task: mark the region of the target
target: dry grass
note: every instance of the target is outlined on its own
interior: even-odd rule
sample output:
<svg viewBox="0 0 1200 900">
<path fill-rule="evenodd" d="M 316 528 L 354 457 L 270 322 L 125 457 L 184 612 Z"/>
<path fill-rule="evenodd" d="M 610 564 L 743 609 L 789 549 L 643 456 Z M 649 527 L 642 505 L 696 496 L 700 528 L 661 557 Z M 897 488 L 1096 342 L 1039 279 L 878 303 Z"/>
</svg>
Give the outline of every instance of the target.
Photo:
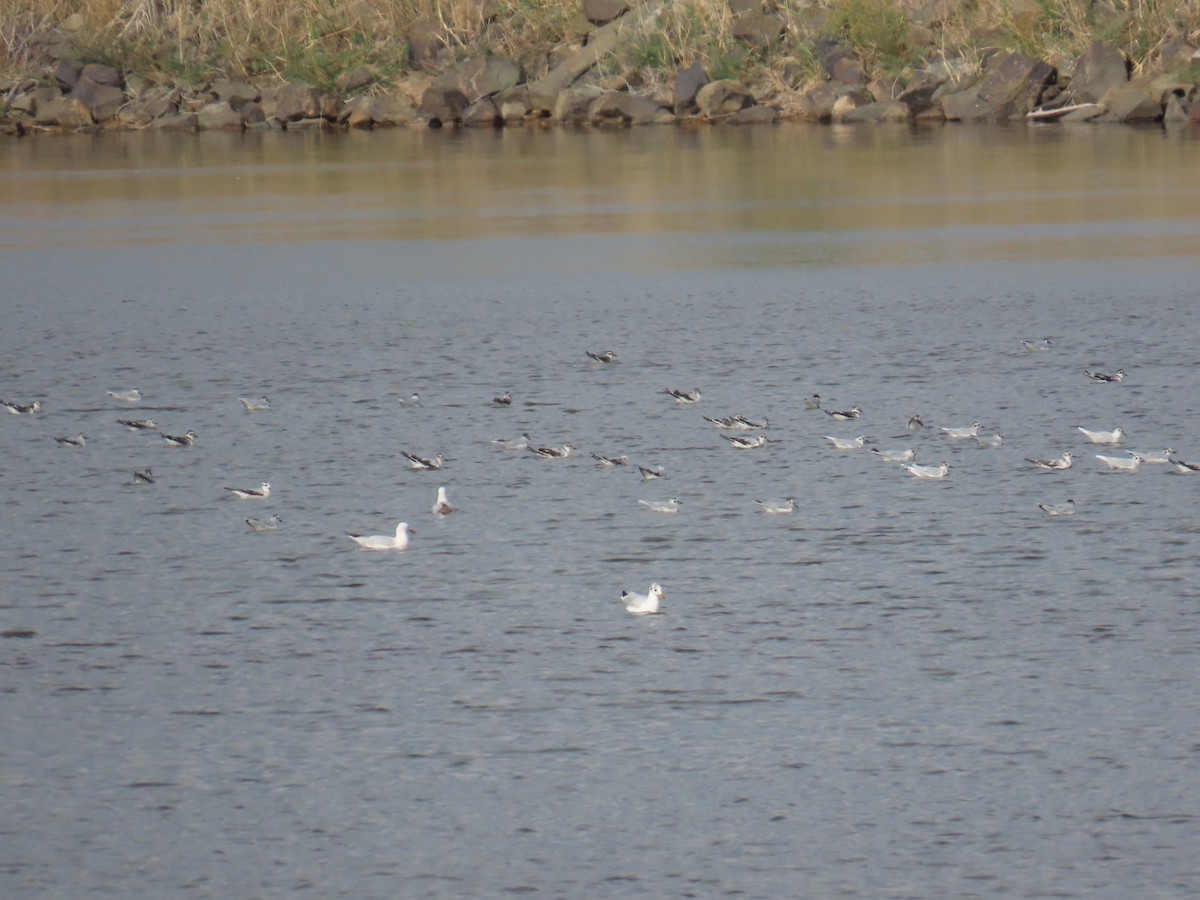
<svg viewBox="0 0 1200 900">
<path fill-rule="evenodd" d="M 193 81 L 219 73 L 232 77 L 294 79 L 329 86 L 341 72 L 369 65 L 382 81 L 403 73 L 409 60 L 406 36 L 417 25 L 436 33 L 451 59 L 484 50 L 516 58 L 534 70 L 556 46 L 568 41 L 581 21 L 578 0 L 154 0 L 5 0 L 0 20 L 0 70 L 11 75 L 37 67 L 39 46 L 29 38 L 53 28 L 68 31 L 80 61 L 103 61 L 157 80 Z M 734 37 L 728 0 L 663 0 L 658 31 L 625 49 L 610 64 L 611 71 L 641 70 L 650 84 L 699 59 L 714 77 L 770 78 L 786 59 L 807 69 L 812 80 L 820 77 L 814 51 L 818 37 L 834 33 L 859 50 L 871 71 L 895 76 L 932 55 L 977 56 L 991 47 L 1018 50 L 1061 64 L 1078 55 L 1096 37 L 1119 45 L 1139 66 L 1151 59 L 1162 40 L 1171 37 L 1200 42 L 1200 0 L 1065 0 L 980 0 L 943 3 L 940 18 L 926 0 L 777 0 L 771 5 L 783 24 L 782 38 L 767 48 L 754 48 Z"/>
</svg>

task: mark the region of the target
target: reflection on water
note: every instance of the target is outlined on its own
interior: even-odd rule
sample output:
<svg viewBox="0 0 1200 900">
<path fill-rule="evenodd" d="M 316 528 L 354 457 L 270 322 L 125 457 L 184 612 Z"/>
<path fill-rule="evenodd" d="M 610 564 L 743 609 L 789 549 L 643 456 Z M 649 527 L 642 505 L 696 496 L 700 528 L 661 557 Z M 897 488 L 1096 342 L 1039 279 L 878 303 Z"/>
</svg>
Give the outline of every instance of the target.
<svg viewBox="0 0 1200 900">
<path fill-rule="evenodd" d="M 34 247 L 238 241 L 402 241 L 570 237 L 598 234 L 657 238 L 658 266 L 927 261 L 939 258 L 1045 259 L 1193 255 L 1200 251 L 1200 182 L 1190 176 L 1200 159 L 1200 143 L 1184 133 L 1127 128 L 995 127 L 896 128 L 784 126 L 772 128 L 651 128 L 608 132 L 557 128 L 453 131 L 406 129 L 360 134 L 121 134 L 8 141 L 0 165 L 0 247 Z"/>
</svg>

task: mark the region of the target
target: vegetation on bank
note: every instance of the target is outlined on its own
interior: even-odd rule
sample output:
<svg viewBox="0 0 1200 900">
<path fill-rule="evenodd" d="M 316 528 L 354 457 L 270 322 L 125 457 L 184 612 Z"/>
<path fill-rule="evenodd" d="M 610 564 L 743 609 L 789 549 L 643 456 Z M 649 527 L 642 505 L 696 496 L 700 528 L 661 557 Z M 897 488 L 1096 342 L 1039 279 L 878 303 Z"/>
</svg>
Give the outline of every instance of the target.
<svg viewBox="0 0 1200 900">
<path fill-rule="evenodd" d="M 547 71 L 562 48 L 579 42 L 588 30 L 581 0 L 111 0 L 6 0 L 0 19 L 0 73 L 11 78 L 32 73 L 66 43 L 78 63 L 98 62 L 159 82 L 190 85 L 215 75 L 244 80 L 303 81 L 320 88 L 332 87 L 341 74 L 367 67 L 376 84 L 386 84 L 419 66 L 446 64 L 484 51 L 518 60 L 531 78 Z M 924 59 L 957 57 L 973 62 L 992 50 L 1015 50 L 1059 65 L 1074 60 L 1097 38 L 1122 49 L 1137 69 L 1152 62 L 1157 47 L 1170 38 L 1200 45 L 1200 0 L 964 0 L 650 0 L 662 4 L 657 29 L 626 46 L 605 63 L 610 74 L 632 75 L 648 86 L 667 81 L 677 69 L 699 60 L 713 78 L 734 77 L 753 84 L 785 77 L 792 88 L 821 81 L 821 49 L 831 37 L 858 51 L 870 74 L 903 81 Z M 746 34 L 746 16 L 764 12 L 784 23 L 779 35 L 758 38 Z M 1200 71 L 1176 73 L 1200 81 Z"/>
</svg>

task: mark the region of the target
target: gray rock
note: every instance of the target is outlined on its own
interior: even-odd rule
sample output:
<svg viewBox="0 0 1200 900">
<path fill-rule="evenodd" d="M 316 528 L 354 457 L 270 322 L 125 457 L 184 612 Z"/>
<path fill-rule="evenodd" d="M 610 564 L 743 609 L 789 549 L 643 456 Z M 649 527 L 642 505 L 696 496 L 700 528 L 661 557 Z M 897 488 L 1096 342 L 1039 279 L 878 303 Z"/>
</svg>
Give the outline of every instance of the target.
<svg viewBox="0 0 1200 900">
<path fill-rule="evenodd" d="M 728 79 L 724 79 L 707 83 L 697 92 L 696 102 L 701 114 L 710 119 L 718 118 L 732 114 L 754 103 L 752 95 L 740 82 Z"/>
<path fill-rule="evenodd" d="M 386 94 L 370 98 L 369 111 L 373 123 L 378 126 L 399 126 L 410 125 L 420 120 L 420 113 L 411 101 L 406 96 L 397 94 Z"/>
<path fill-rule="evenodd" d="M 907 122 L 913 118 L 913 112 L 904 102 L 897 100 L 883 100 L 870 103 L 850 109 L 842 116 L 842 120 L 848 122 L 865 122 L 869 123 L 896 122 Z"/>
<path fill-rule="evenodd" d="M 977 98 L 992 108 L 992 119 L 1000 121 L 1023 116 L 1034 109 L 1044 89 L 1056 76 L 1055 68 L 1040 60 L 1014 53 L 1005 53 L 993 59 L 989 64 L 979 87 Z"/>
<path fill-rule="evenodd" d="M 236 111 L 246 125 L 260 125 L 266 122 L 266 116 L 263 107 L 257 102 L 253 100 L 246 100 L 237 107 Z"/>
<path fill-rule="evenodd" d="M 61 94 L 39 101 L 33 115 L 34 124 L 50 126 L 59 124 L 59 116 L 66 104 L 65 98 Z"/>
<path fill-rule="evenodd" d="M 904 103 L 914 115 L 918 115 L 926 110 L 935 107 L 933 96 L 941 84 L 932 82 L 923 84 L 911 85 L 901 92 L 896 99 Z"/>
<path fill-rule="evenodd" d="M 57 124 L 64 129 L 80 129 L 91 128 L 95 124 L 89 106 L 77 98 L 69 96 L 63 98 L 63 103 L 57 114 Z"/>
<path fill-rule="evenodd" d="M 373 126 L 373 119 L 371 115 L 372 97 L 364 95 L 360 95 L 349 100 L 340 110 L 337 119 L 339 123 L 346 124 L 352 128 L 363 128 L 368 129 Z"/>
<path fill-rule="evenodd" d="M 218 100 L 228 102 L 235 110 L 243 101 L 260 101 L 261 93 L 250 84 L 240 81 L 220 80 L 215 82 L 210 86 L 209 91 Z"/>
<path fill-rule="evenodd" d="M 629 8 L 629 3 L 624 0 L 582 0 L 582 13 L 590 23 L 597 25 L 607 24 L 625 13 Z"/>
<path fill-rule="evenodd" d="M 198 123 L 197 115 L 193 113 L 183 114 L 166 115 L 154 120 L 151 127 L 157 130 L 176 131 L 197 131 Z"/>
<path fill-rule="evenodd" d="M 55 67 L 54 78 L 58 86 L 64 91 L 72 89 L 80 77 L 82 70 L 82 65 L 67 59 L 60 59 Z"/>
<path fill-rule="evenodd" d="M 603 90 L 593 85 L 581 85 L 569 88 L 560 92 L 554 103 L 551 117 L 555 122 L 579 124 L 588 121 L 591 106 L 598 98 L 604 94 Z"/>
<path fill-rule="evenodd" d="M 490 127 L 496 128 L 502 126 L 503 122 L 500 113 L 493 100 L 489 97 L 483 97 L 470 105 L 464 112 L 462 118 L 462 125 L 467 126 Z"/>
<path fill-rule="evenodd" d="M 864 90 L 853 90 L 842 93 L 836 100 L 832 111 L 832 120 L 837 121 L 844 121 L 850 113 L 859 108 L 868 106 L 875 102 L 872 96 Z"/>
<path fill-rule="evenodd" d="M 68 96 L 82 103 L 88 108 L 90 116 L 97 122 L 105 121 L 118 113 L 125 101 L 124 91 L 118 87 L 96 83 L 85 77 L 81 77 Z"/>
<path fill-rule="evenodd" d="M 1102 121 L 1126 123 L 1138 123 L 1155 122 L 1162 117 L 1163 111 L 1160 99 L 1153 93 L 1151 77 L 1142 76 L 1115 87 L 1106 92 L 1101 101 L 1108 110 Z"/>
<path fill-rule="evenodd" d="M 1187 114 L 1189 123 L 1195 125 L 1200 125 L 1200 100 L 1193 102 L 1184 109 Z"/>
<path fill-rule="evenodd" d="M 123 87 L 124 81 L 119 71 L 110 66 L 99 64 L 88 64 L 81 69 L 80 77 L 88 79 L 98 85 Z"/>
<path fill-rule="evenodd" d="M 270 98 L 264 97 L 263 107 L 268 114 L 284 122 L 289 122 L 321 116 L 322 110 L 322 99 L 319 93 L 309 85 L 302 83 L 295 83 L 282 86 Z"/>
<path fill-rule="evenodd" d="M 1107 91 L 1128 81 L 1130 68 L 1129 60 L 1118 48 L 1100 41 L 1095 41 L 1078 59 L 1071 79 L 1070 90 L 1076 102 L 1098 102 Z"/>
<path fill-rule="evenodd" d="M 779 112 L 775 108 L 765 105 L 758 105 L 744 108 L 729 116 L 724 122 L 730 125 L 751 125 L 774 124 L 778 122 Z"/>
<path fill-rule="evenodd" d="M 523 76 L 521 65 L 513 60 L 495 56 L 481 55 L 469 59 L 439 76 L 434 80 L 432 87 L 441 89 L 454 88 L 460 91 L 470 103 L 511 88 L 521 83 Z"/>
<path fill-rule="evenodd" d="M 864 81 L 864 75 L 862 61 L 854 51 L 848 48 L 840 46 L 835 46 L 822 57 L 822 65 L 828 77 L 835 81 L 851 85 L 861 85 Z"/>
<path fill-rule="evenodd" d="M 422 96 L 420 104 L 421 112 L 433 127 L 461 122 L 462 115 L 469 105 L 467 97 L 456 87 L 441 87 L 434 85 L 427 89 Z"/>
<path fill-rule="evenodd" d="M 341 74 L 336 81 L 336 87 L 339 92 L 344 94 L 352 92 L 373 83 L 375 77 L 371 69 L 365 66 L 361 66 L 355 69 L 347 71 Z"/>
<path fill-rule="evenodd" d="M 677 116 L 693 115 L 699 111 L 696 101 L 696 95 L 703 86 L 709 83 L 709 77 L 702 65 L 698 62 L 693 62 L 690 66 L 677 72 L 672 95 L 672 107 Z"/>
<path fill-rule="evenodd" d="M 433 70 L 444 60 L 449 60 L 453 56 L 450 48 L 454 41 L 441 26 L 424 23 L 413 27 L 405 35 L 405 41 L 409 51 L 410 61 L 415 68 L 426 70 Z"/>
<path fill-rule="evenodd" d="M 202 130 L 212 130 L 241 129 L 245 126 L 241 115 L 231 107 L 228 102 L 218 100 L 205 105 L 196 114 L 198 127 Z"/>
<path fill-rule="evenodd" d="M 961 91 L 944 94 L 941 98 L 942 112 L 946 120 L 955 121 L 986 121 L 992 118 L 994 111 L 989 104 L 979 99 L 978 95 L 980 84 L 975 84 Z"/>
</svg>

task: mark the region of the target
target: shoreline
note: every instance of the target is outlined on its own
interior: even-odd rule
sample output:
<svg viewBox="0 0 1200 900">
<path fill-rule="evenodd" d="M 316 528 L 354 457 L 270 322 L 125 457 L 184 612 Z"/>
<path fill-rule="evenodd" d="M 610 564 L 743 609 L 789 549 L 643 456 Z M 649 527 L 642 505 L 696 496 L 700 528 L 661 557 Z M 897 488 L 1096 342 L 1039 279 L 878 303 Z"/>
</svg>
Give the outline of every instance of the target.
<svg viewBox="0 0 1200 900">
<path fill-rule="evenodd" d="M 391 127 L 636 126 L 644 125 L 771 124 L 781 121 L 840 122 L 1076 122 L 1200 126 L 1200 49 L 1182 38 L 1162 37 L 1139 63 L 1114 44 L 1095 39 L 1075 58 L 1056 63 L 1000 44 L 974 53 L 912 55 L 905 69 L 892 75 L 880 49 L 856 46 L 852 28 L 829 33 L 815 30 L 809 43 L 782 44 L 789 23 L 751 3 L 734 17 L 733 36 L 768 62 L 730 73 L 720 59 L 702 58 L 666 65 L 627 66 L 630 55 L 661 39 L 662 4 L 583 0 L 573 41 L 538 50 L 540 65 L 463 45 L 455 55 L 435 39 L 422 43 L 415 32 L 405 35 L 406 67 L 394 76 L 369 65 L 326 72 L 326 84 L 212 74 L 193 81 L 138 74 L 101 62 L 86 62 L 69 24 L 28 35 L 23 55 L 36 63 L 0 82 L 0 134 L 153 130 L 335 129 Z"/>
</svg>

